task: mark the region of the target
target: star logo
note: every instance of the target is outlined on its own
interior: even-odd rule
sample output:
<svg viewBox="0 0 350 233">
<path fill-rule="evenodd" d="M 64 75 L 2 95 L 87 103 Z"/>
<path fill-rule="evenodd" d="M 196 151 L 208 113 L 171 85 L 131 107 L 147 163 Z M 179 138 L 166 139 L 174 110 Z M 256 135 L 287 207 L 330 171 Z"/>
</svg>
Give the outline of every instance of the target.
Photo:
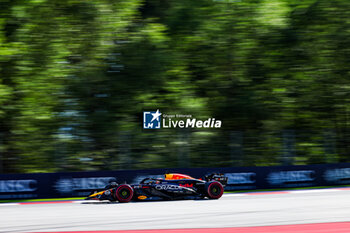
<svg viewBox="0 0 350 233">
<path fill-rule="evenodd" d="M 161 116 L 161 113 L 159 113 L 159 108 L 155 113 L 151 113 L 151 114 L 153 117 L 151 121 L 152 123 L 156 118 L 158 122 L 159 120 L 159 116 Z"/>
<path fill-rule="evenodd" d="M 157 111 L 149 112 L 143 112 L 143 128 L 146 129 L 160 129 L 161 127 L 161 118 L 162 112 L 161 114 L 158 108 Z"/>
</svg>

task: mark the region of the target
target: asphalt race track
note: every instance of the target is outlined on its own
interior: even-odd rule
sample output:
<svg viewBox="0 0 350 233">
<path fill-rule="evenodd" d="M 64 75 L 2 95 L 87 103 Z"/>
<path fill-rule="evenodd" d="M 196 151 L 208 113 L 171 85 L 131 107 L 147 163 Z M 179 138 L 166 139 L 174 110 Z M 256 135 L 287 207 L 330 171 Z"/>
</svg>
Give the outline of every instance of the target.
<svg viewBox="0 0 350 233">
<path fill-rule="evenodd" d="M 210 229 L 159 231 L 155 232 L 269 232 L 350 232 L 350 188 L 330 189 L 282 192 L 239 194 L 226 194 L 221 199 L 217 200 L 150 202 L 126 203 L 122 204 L 117 203 L 89 202 L 57 203 L 35 204 L 0 204 L 1 217 L 0 222 L 0 232 L 48 232 L 81 231 L 129 230 L 148 229 L 171 229 L 204 228 L 225 228 L 220 230 Z M 287 231 L 277 227 L 285 225 L 293 226 L 298 223 L 304 230 Z M 274 226 L 277 231 L 265 227 L 260 228 L 257 226 Z M 332 223 L 323 225 L 318 224 L 314 225 L 310 223 Z M 249 226 L 248 231 L 239 231 L 239 229 L 245 229 Z M 308 231 L 304 229 L 313 229 L 313 231 Z M 142 231 L 147 233 L 152 231 Z"/>
</svg>

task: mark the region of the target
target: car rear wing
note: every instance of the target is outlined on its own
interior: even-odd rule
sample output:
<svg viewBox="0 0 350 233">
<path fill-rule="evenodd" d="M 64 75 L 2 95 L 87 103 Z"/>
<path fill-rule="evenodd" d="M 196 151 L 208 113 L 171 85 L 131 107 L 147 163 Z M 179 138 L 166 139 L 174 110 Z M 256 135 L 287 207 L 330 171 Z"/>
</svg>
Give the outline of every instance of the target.
<svg viewBox="0 0 350 233">
<path fill-rule="evenodd" d="M 228 181 L 228 177 L 225 177 L 224 174 L 218 173 L 214 173 L 204 176 L 203 180 L 208 181 L 206 182 L 212 181 L 214 180 L 219 182 L 224 186 L 226 186 Z"/>
</svg>

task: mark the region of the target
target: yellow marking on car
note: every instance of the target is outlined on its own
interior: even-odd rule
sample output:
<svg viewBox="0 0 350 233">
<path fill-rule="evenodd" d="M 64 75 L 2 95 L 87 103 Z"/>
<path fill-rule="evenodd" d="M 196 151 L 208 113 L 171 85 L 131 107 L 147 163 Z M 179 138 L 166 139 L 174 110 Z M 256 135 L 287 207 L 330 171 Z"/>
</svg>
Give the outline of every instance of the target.
<svg viewBox="0 0 350 233">
<path fill-rule="evenodd" d="M 98 192 L 90 195 L 89 197 L 94 197 L 98 195 L 102 195 L 105 191 L 100 191 L 102 192 Z"/>
<path fill-rule="evenodd" d="M 142 196 L 138 196 L 138 199 L 143 200 L 144 200 L 148 197 L 146 196 L 140 195 Z"/>
</svg>

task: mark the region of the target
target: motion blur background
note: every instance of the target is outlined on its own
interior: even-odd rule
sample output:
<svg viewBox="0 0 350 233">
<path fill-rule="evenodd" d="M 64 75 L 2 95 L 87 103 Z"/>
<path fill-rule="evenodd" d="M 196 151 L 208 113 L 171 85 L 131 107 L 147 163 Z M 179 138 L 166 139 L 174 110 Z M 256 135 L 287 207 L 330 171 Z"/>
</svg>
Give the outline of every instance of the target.
<svg viewBox="0 0 350 233">
<path fill-rule="evenodd" d="M 257 166 L 350 162 L 350 1 L 332 0 L 152 0 L 0 0 L 0 173 L 78 171 L 157 168 L 196 167 Z M 222 129 L 176 129 L 142 130 L 142 111 L 157 109 L 166 114 L 190 114 L 199 120 L 213 117 L 222 121 Z"/>
</svg>

